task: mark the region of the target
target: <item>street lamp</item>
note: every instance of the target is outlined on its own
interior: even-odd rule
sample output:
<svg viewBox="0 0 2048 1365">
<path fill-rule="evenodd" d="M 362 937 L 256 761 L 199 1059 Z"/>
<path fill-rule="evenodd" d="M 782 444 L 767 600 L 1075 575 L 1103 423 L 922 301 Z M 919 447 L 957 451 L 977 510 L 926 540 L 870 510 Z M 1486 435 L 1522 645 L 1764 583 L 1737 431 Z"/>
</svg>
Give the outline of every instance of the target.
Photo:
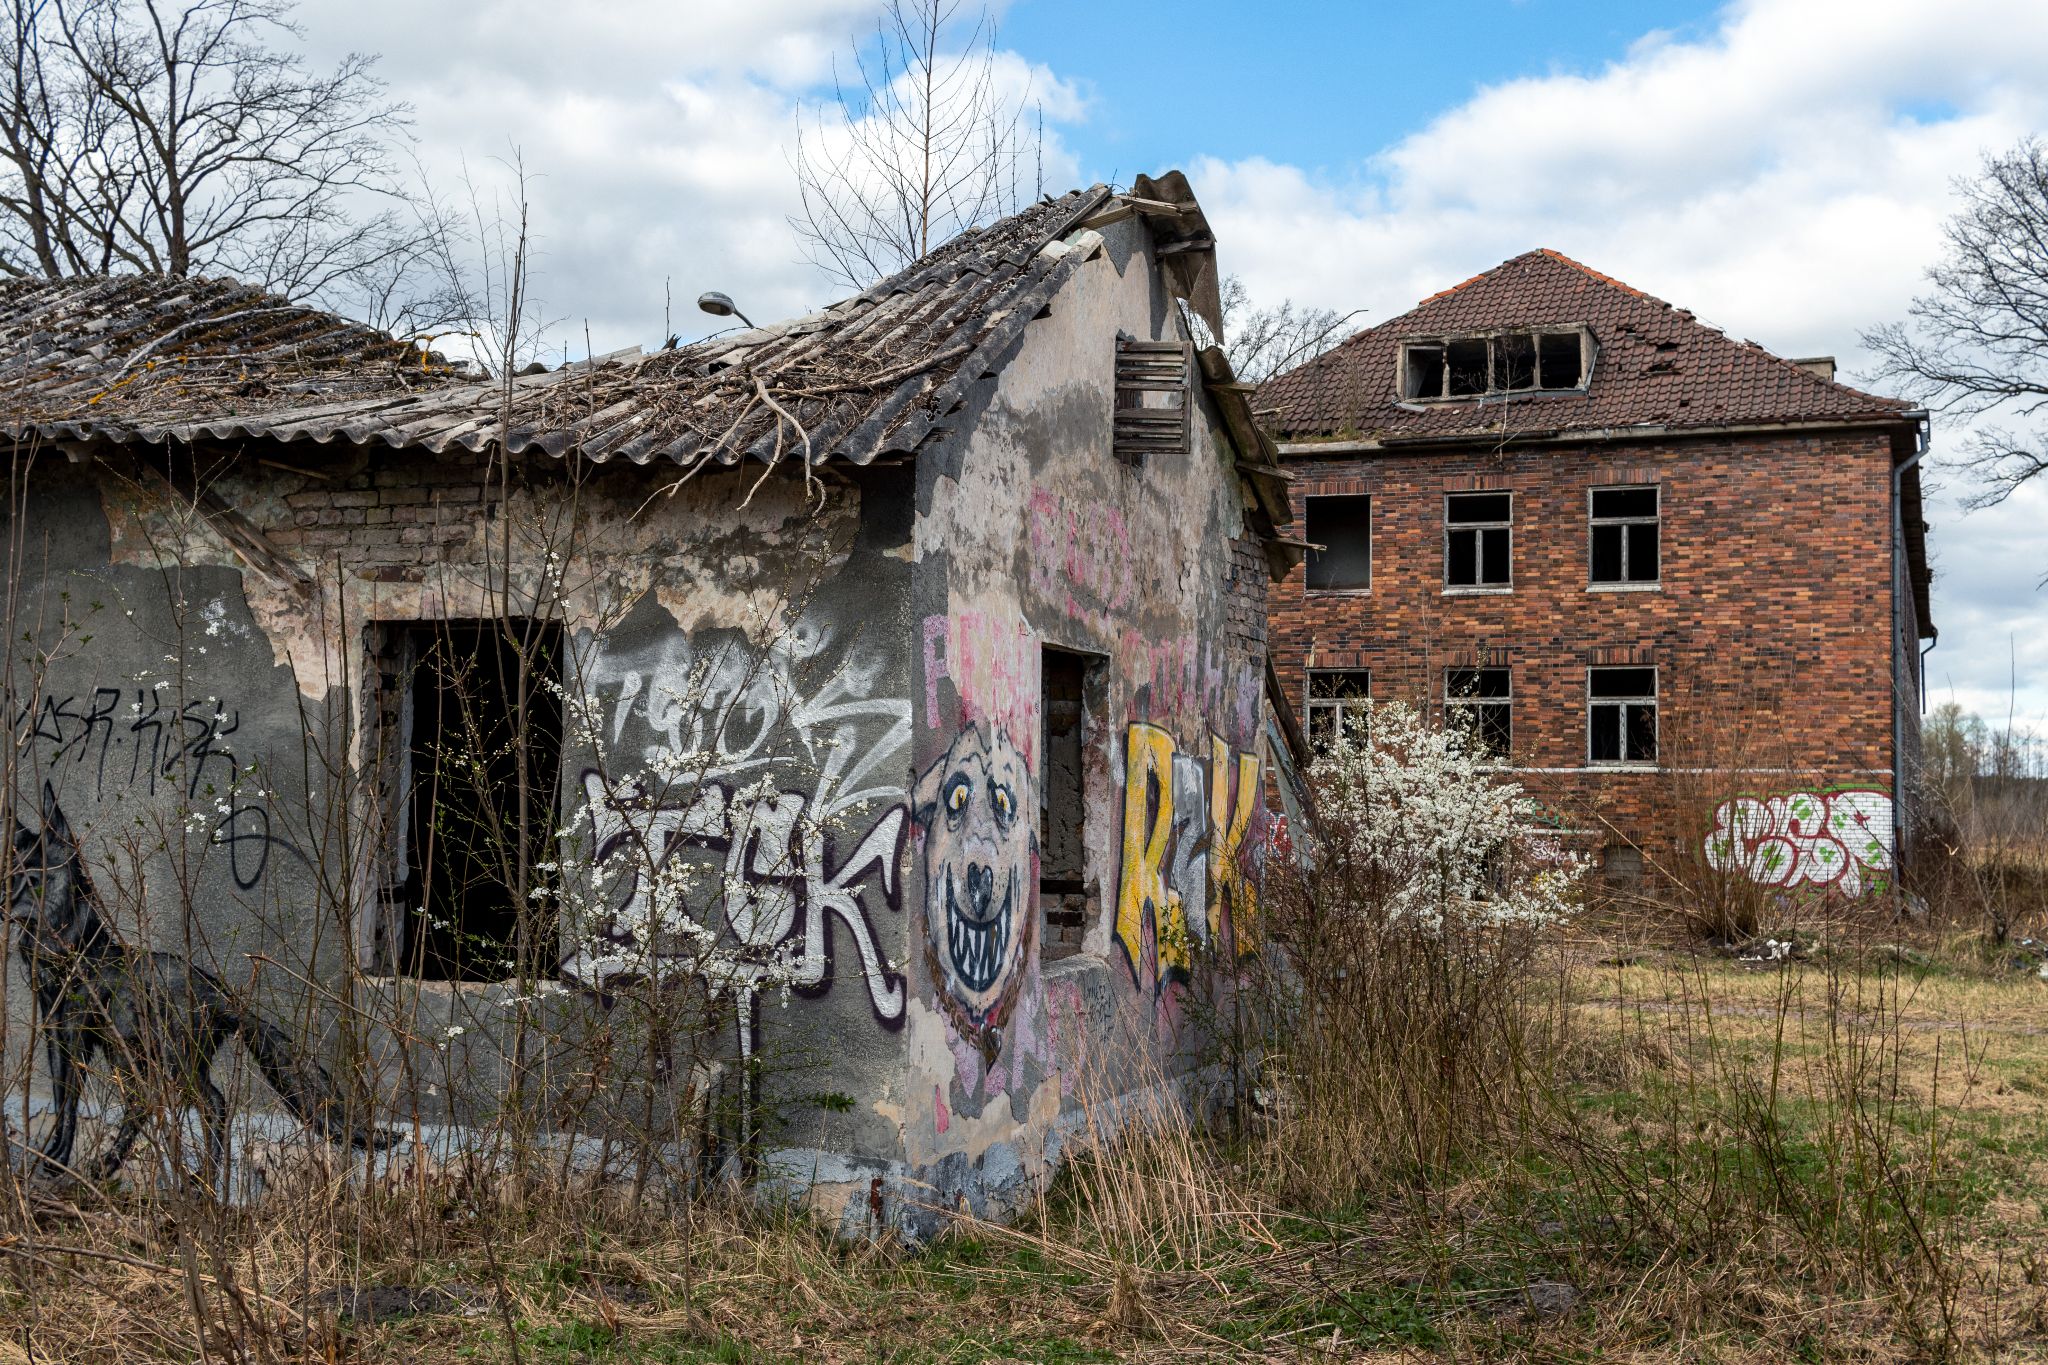
<svg viewBox="0 0 2048 1365">
<path fill-rule="evenodd" d="M 720 317 L 735 316 L 751 330 L 756 326 L 737 307 L 732 299 L 724 293 L 715 291 L 708 291 L 699 296 L 697 303 L 700 310 L 708 314 Z"/>
</svg>

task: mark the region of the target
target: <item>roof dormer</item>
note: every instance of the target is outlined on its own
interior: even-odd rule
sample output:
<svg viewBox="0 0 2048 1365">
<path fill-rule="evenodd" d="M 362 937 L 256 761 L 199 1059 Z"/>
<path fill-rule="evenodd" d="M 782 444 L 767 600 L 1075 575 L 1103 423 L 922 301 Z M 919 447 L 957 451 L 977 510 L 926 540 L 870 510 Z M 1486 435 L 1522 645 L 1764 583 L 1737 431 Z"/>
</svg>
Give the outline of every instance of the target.
<svg viewBox="0 0 2048 1365">
<path fill-rule="evenodd" d="M 1585 392 L 1596 355 L 1590 329 L 1583 325 L 1560 325 L 1438 337 L 1406 338 L 1397 350 L 1396 392 L 1409 402 L 1451 401 L 1496 395 Z"/>
</svg>

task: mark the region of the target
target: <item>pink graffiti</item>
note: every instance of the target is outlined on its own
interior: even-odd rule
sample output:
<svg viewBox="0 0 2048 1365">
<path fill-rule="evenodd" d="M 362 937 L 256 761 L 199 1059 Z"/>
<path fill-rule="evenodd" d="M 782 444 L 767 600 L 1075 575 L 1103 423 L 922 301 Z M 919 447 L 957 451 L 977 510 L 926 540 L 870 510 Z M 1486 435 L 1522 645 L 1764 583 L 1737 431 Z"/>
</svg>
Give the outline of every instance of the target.
<svg viewBox="0 0 2048 1365">
<path fill-rule="evenodd" d="M 1022 620 L 995 617 L 987 613 L 972 611 L 950 616 L 929 616 L 924 625 L 924 659 L 927 697 L 924 715 L 927 726 L 944 729 L 963 728 L 986 721 L 1011 734 L 1027 765 L 1035 765 L 1038 720 L 1036 700 L 1039 690 L 1037 642 Z M 960 702 L 960 716 L 951 718 L 941 714 L 938 688 L 941 677 L 951 679 Z"/>
<path fill-rule="evenodd" d="M 1129 604 L 1140 567 L 1133 560 L 1130 530 L 1120 510 L 1097 501 L 1070 501 L 1047 489 L 1034 489 L 1031 495 L 1028 510 L 1032 586 L 1036 592 L 1051 598 L 1064 598 L 1069 616 L 1082 617 L 1090 602 L 1104 612 L 1118 612 Z"/>
<path fill-rule="evenodd" d="M 1893 863 L 1893 809 L 1890 794 L 1878 789 L 1846 789 L 1826 792 L 1799 791 L 1765 798 L 1741 797 L 1724 802 L 1716 811 L 1716 826 L 1705 842 L 1709 863 L 1718 869 L 1739 872 L 1759 884 L 1792 888 L 1806 883 L 1831 888 L 1853 897 L 1882 884 Z"/>
</svg>

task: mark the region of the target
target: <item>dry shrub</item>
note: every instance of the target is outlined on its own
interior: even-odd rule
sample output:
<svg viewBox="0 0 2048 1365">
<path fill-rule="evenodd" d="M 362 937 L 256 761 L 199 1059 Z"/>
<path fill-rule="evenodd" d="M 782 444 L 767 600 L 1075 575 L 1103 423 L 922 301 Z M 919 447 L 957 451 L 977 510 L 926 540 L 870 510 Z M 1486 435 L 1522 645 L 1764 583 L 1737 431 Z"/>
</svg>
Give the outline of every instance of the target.
<svg viewBox="0 0 2048 1365">
<path fill-rule="evenodd" d="M 1513 784 L 1496 780 L 1461 733 L 1430 728 L 1408 707 L 1373 707 L 1368 736 L 1339 740 L 1310 772 L 1310 817 L 1294 860 L 1271 860 L 1261 910 L 1267 940 L 1238 999 L 1255 1001 L 1263 1024 L 1236 1065 L 1256 1069 L 1251 1093 L 1274 1120 L 1260 1131 L 1264 1155 L 1281 1186 L 1295 1197 L 1342 1202 L 1385 1181 L 1426 1179 L 1505 1142 L 1517 1106 L 1502 1101 L 1518 1087 L 1529 1019 L 1523 1005 L 1545 933 L 1573 908 L 1582 867 L 1534 827 L 1534 807 Z"/>
</svg>

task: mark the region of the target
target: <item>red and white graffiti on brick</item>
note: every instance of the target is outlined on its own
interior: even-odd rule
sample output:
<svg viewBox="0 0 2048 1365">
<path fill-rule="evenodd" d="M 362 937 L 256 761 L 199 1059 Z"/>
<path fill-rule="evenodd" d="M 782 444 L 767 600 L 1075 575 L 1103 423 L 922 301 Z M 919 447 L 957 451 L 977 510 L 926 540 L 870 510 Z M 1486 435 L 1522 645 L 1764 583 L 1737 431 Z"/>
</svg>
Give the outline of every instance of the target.
<svg viewBox="0 0 2048 1365">
<path fill-rule="evenodd" d="M 1874 789 L 1843 789 L 1823 792 L 1801 791 L 1763 798 L 1741 797 L 1722 803 L 1705 847 L 1709 863 L 1720 870 L 1739 871 L 1760 884 L 1790 888 L 1804 884 L 1825 885 L 1853 897 L 1883 884 L 1893 864 L 1893 808 L 1889 793 Z"/>
</svg>

